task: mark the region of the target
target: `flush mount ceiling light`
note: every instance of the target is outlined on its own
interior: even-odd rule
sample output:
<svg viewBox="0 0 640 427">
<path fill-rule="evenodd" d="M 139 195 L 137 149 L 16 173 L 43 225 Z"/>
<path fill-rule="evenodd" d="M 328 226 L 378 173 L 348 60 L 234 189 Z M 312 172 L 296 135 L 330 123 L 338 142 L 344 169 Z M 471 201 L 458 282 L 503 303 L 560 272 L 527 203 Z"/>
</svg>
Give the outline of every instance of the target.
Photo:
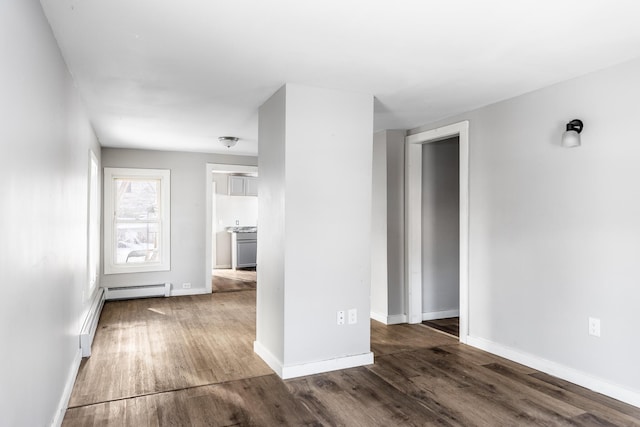
<svg viewBox="0 0 640 427">
<path fill-rule="evenodd" d="M 581 145 L 581 141 L 580 134 L 583 128 L 583 123 L 580 119 L 575 119 L 566 124 L 566 130 L 563 134 L 561 144 L 564 147 L 576 147 Z"/>
<path fill-rule="evenodd" d="M 239 139 L 240 138 L 229 136 L 222 136 L 218 138 L 219 142 L 223 144 L 225 147 L 230 148 L 234 146 L 235 146 Z"/>
</svg>

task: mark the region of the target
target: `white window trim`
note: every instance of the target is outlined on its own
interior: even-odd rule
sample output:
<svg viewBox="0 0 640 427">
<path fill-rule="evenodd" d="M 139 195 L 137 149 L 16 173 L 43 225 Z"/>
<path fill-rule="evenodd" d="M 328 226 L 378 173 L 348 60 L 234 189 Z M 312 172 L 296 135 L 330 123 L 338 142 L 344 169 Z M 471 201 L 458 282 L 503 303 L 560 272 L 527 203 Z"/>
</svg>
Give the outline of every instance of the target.
<svg viewBox="0 0 640 427">
<path fill-rule="evenodd" d="M 170 271 L 170 170 L 164 169 L 104 168 L 104 274 L 130 273 L 164 271 Z M 115 213 L 115 196 L 113 183 L 114 179 L 160 179 L 160 189 L 159 200 L 161 211 L 161 241 L 160 262 L 142 265 L 138 264 L 124 265 L 115 263 L 114 254 L 114 235 Z"/>
<path fill-rule="evenodd" d="M 99 283 L 100 255 L 100 184 L 100 176 L 99 163 L 95 154 L 92 150 L 89 150 L 88 194 L 88 206 L 87 213 L 88 217 L 87 224 L 87 267 L 88 283 L 86 299 L 90 299 Z"/>
</svg>

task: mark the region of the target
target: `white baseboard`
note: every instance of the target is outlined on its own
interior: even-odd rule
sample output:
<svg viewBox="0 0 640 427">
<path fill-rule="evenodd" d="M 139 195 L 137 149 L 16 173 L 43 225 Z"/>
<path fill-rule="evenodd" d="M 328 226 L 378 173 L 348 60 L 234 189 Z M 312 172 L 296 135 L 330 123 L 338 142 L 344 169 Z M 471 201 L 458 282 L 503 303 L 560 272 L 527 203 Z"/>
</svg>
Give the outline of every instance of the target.
<svg viewBox="0 0 640 427">
<path fill-rule="evenodd" d="M 408 321 L 407 316 L 404 314 L 397 314 L 395 315 L 389 315 L 387 318 L 387 325 L 401 324 L 409 322 Z"/>
<path fill-rule="evenodd" d="M 386 325 L 390 325 L 407 323 L 407 317 L 405 314 L 385 315 L 380 313 L 372 312 L 370 314 L 371 319 L 378 321 Z M 422 313 L 422 321 L 428 320 L 441 319 L 459 316 L 459 310 L 458 309 L 454 310 L 439 311 L 435 312 Z"/>
<path fill-rule="evenodd" d="M 387 315 L 382 314 L 371 311 L 370 314 L 370 318 L 379 322 L 384 323 L 382 324 L 387 324 Z"/>
<path fill-rule="evenodd" d="M 231 269 L 231 264 L 226 264 L 222 265 L 217 265 L 213 268 L 216 269 Z"/>
<path fill-rule="evenodd" d="M 81 330 L 80 337 L 80 346 L 82 354 L 82 357 L 90 357 L 91 353 L 91 347 L 95 334 L 102 309 L 104 305 L 105 297 L 105 293 L 103 288 L 99 288 L 95 294 Z"/>
<path fill-rule="evenodd" d="M 640 407 L 640 391 L 631 389 L 615 384 L 592 375 L 558 363 L 527 353 L 481 338 L 467 336 L 467 344 L 469 345 L 530 367 L 537 370 L 557 377 L 629 404 Z"/>
<path fill-rule="evenodd" d="M 266 364 L 282 379 L 282 369 L 283 363 L 258 341 L 254 341 L 254 352 L 265 361 Z"/>
<path fill-rule="evenodd" d="M 78 350 L 75 355 L 71 366 L 69 370 L 67 380 L 55 414 L 51 423 L 51 427 L 61 427 L 66 412 L 73 388 L 81 362 L 82 356 L 80 347 Z"/>
<path fill-rule="evenodd" d="M 378 313 L 372 312 L 370 314 L 370 318 L 374 320 L 378 321 L 386 325 L 391 325 L 398 324 L 407 323 L 407 319 L 406 315 L 402 314 L 392 315 L 386 315 Z"/>
<path fill-rule="evenodd" d="M 431 312 L 426 313 L 422 313 L 422 320 L 424 321 L 438 319 L 442 319 L 454 317 L 458 317 L 459 315 L 459 309 L 454 309 L 456 310 L 450 310 Z"/>
<path fill-rule="evenodd" d="M 275 373 L 283 379 L 288 379 L 338 370 L 373 364 L 374 356 L 372 352 L 357 355 L 341 357 L 339 358 L 296 365 L 286 366 L 267 349 L 256 340 L 254 343 L 254 352 L 260 356 Z"/>
<path fill-rule="evenodd" d="M 195 295 L 210 294 L 211 292 L 212 291 L 204 288 L 191 288 L 189 289 L 175 289 L 171 291 L 171 296 L 182 296 Z"/>
<path fill-rule="evenodd" d="M 283 367 L 283 373 L 282 378 L 287 379 L 327 372 L 361 366 L 369 365 L 374 363 L 374 357 L 373 352 L 363 353 L 363 354 L 348 356 L 327 360 Z"/>
</svg>

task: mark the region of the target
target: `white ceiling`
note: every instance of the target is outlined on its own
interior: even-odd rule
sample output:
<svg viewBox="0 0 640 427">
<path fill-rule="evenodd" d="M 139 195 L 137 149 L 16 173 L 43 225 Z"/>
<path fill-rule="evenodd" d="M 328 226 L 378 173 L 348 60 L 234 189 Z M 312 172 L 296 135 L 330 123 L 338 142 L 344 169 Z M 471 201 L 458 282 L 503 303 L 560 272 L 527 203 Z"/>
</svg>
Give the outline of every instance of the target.
<svg viewBox="0 0 640 427">
<path fill-rule="evenodd" d="M 640 3 L 636 0 L 447 0 L 91 0 L 41 0 L 65 59 L 87 105 L 92 122 L 102 146 L 257 155 L 257 108 L 286 82 L 367 93 L 375 96 L 375 130 L 398 128 L 407 129 L 517 95 L 640 56 Z M 229 150 L 216 141 L 224 134 L 240 137 L 240 142 Z"/>
</svg>

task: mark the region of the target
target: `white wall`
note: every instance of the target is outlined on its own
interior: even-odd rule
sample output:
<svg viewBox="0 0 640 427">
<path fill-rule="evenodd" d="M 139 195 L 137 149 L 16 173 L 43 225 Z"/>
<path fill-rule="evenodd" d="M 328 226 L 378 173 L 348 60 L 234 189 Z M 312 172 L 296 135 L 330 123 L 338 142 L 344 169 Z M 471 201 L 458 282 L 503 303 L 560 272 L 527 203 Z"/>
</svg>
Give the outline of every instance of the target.
<svg viewBox="0 0 640 427">
<path fill-rule="evenodd" d="M 293 85 L 287 85 L 286 158 L 286 208 L 285 257 L 286 261 L 285 324 L 285 365 L 293 365 L 345 356 L 369 353 L 370 271 L 373 96 Z M 340 327 L 336 326 L 336 311 L 356 308 L 360 314 L 360 323 Z"/>
<path fill-rule="evenodd" d="M 404 297 L 404 146 L 405 130 L 385 130 L 374 134 L 373 160 L 372 249 L 371 308 L 372 318 L 387 323 L 401 323 L 405 321 L 404 308 L 405 304 Z"/>
<path fill-rule="evenodd" d="M 388 251 L 387 264 L 389 289 L 388 293 L 389 315 L 394 319 L 401 319 L 405 312 L 405 294 L 404 290 L 405 272 L 405 241 L 404 237 L 405 219 L 405 213 L 404 204 L 405 200 L 404 187 L 405 178 L 404 174 L 405 152 L 405 130 L 386 130 L 387 144 L 387 244 Z"/>
<path fill-rule="evenodd" d="M 636 83 L 640 70 L 640 59 L 415 129 L 412 133 L 463 120 L 470 120 L 470 314 L 470 335 L 476 343 L 511 349 L 557 367 L 565 367 L 613 387 L 618 396 L 627 392 L 640 404 L 640 370 L 636 368 L 640 355 L 640 342 L 634 338 L 640 292 L 639 245 L 640 219 L 640 145 L 633 126 L 640 115 L 640 86 Z M 560 147 L 559 142 L 566 123 L 575 117 L 584 120 L 583 147 L 569 149 Z M 602 336 L 598 338 L 587 335 L 589 315 L 602 320 Z"/>
<path fill-rule="evenodd" d="M 282 87 L 259 108 L 259 146 L 258 167 L 260 179 L 259 184 L 259 222 L 257 248 L 257 263 L 261 266 L 257 270 L 257 281 L 261 285 L 257 288 L 256 307 L 256 344 L 267 350 L 275 360 L 273 362 L 282 365 L 284 360 L 284 328 L 285 314 L 284 310 L 285 262 L 285 146 L 286 133 L 285 126 L 286 87 Z"/>
<path fill-rule="evenodd" d="M 277 359 L 282 346 L 280 364 L 286 368 L 362 355 L 370 358 L 369 329 L 371 263 L 371 209 L 373 100 L 372 96 L 288 84 L 263 105 L 260 112 L 260 161 L 259 264 L 259 283 L 267 288 L 264 300 L 258 288 L 258 323 L 257 346 L 266 347 Z M 336 311 L 356 308 L 360 316 L 358 324 L 337 326 Z M 274 329 L 273 334 L 282 333 L 282 341 L 274 339 L 260 322 L 278 323 L 283 317 L 283 331 Z M 261 272 L 265 256 L 282 265 L 265 274 Z M 264 193 L 279 195 L 273 207 L 262 207 Z M 275 239 L 273 245 L 262 246 L 263 230 Z M 275 309 L 266 302 L 266 294 L 275 301 Z M 275 320 L 264 319 L 267 311 L 273 314 Z M 276 345 L 272 351 L 267 345 Z"/>
<path fill-rule="evenodd" d="M 92 295 L 83 295 L 88 285 L 87 260 L 87 233 L 89 154 L 91 148 L 100 159 L 100 148 L 42 10 L 38 1 L 9 0 L 0 2 L 0 94 L 0 198 L 2 205 L 0 212 L 0 282 L 3 286 L 0 302 L 0 343 L 2 359 L 0 366 L 0 424 L 10 426 L 44 426 L 61 421 L 66 404 L 65 395 L 70 391 L 80 359 L 79 332 Z"/>
<path fill-rule="evenodd" d="M 235 226 L 237 221 L 240 226 L 257 226 L 258 212 L 258 198 L 254 196 L 232 196 L 228 195 L 228 173 L 213 173 L 213 179 L 216 183 L 216 261 L 215 266 L 219 268 L 230 268 L 231 264 L 231 234 L 226 231 L 226 227 Z"/>
<path fill-rule="evenodd" d="M 206 190 L 207 178 L 206 164 L 211 163 L 248 165 L 256 165 L 257 161 L 256 157 L 196 153 L 137 150 L 114 148 L 103 148 L 102 154 L 103 167 L 150 168 L 171 169 L 171 271 L 160 272 L 102 275 L 102 286 L 127 285 L 140 285 L 170 282 L 173 289 L 181 289 L 182 283 L 189 282 L 192 286 L 191 290 L 196 293 L 205 289 L 209 278 L 206 271 Z"/>
<path fill-rule="evenodd" d="M 422 311 L 424 320 L 458 316 L 459 304 L 459 217 L 459 149 L 458 136 L 446 140 L 422 144 Z"/>
<path fill-rule="evenodd" d="M 387 259 L 388 255 L 387 246 L 387 146 L 386 130 L 373 134 L 372 193 L 371 270 L 371 317 L 387 324 L 388 308 L 388 278 Z"/>
</svg>

